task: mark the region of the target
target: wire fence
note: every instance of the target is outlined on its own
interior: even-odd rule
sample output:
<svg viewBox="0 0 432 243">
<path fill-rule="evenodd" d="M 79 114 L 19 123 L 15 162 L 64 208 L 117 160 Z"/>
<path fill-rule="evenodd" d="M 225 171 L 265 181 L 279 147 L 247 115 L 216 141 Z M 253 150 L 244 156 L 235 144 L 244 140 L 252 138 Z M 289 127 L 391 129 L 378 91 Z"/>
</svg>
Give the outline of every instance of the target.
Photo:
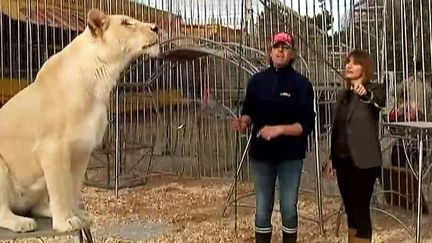
<svg viewBox="0 0 432 243">
<path fill-rule="evenodd" d="M 331 121 L 330 111 L 338 90 L 342 89 L 344 84 L 342 76 L 346 54 L 355 48 L 368 50 L 375 58 L 374 81 L 386 84 L 388 104 L 382 114 L 382 122 L 405 121 L 431 121 L 432 37 L 432 0 L 403 0 L 399 1 L 381 0 L 214 0 L 205 2 L 194 0 L 107 0 L 0 0 L 0 100 L 1 106 L 20 90 L 32 82 L 43 63 L 51 56 L 60 51 L 86 27 L 88 9 L 98 8 L 110 14 L 126 14 L 145 22 L 154 22 L 159 25 L 162 48 L 167 57 L 156 60 L 138 59 L 126 70 L 113 94 L 109 115 L 109 124 L 102 147 L 95 151 L 87 175 L 87 182 L 111 187 L 115 178 L 115 128 L 120 126 L 120 175 L 125 186 L 144 181 L 152 174 L 169 173 L 202 177 L 230 177 L 234 173 L 236 164 L 247 141 L 247 134 L 237 137 L 231 129 L 231 118 L 239 112 L 248 78 L 257 71 L 267 67 L 271 34 L 279 31 L 289 31 L 295 35 L 298 57 L 294 67 L 308 77 L 315 86 L 318 127 L 310 139 L 305 174 L 310 175 L 312 181 L 318 180 L 326 194 L 337 194 L 329 185 L 336 182 L 330 173 L 328 156 Z M 415 142 L 405 143 L 403 137 L 388 138 L 389 131 L 383 130 L 383 143 L 384 166 L 380 181 L 381 189 L 394 194 L 376 199 L 379 204 L 399 208 L 405 213 L 413 210 L 416 179 L 408 165 L 414 164 L 420 153 Z M 423 194 L 425 211 L 428 215 L 432 195 L 430 190 L 431 180 L 428 168 L 424 174 Z M 430 143 L 426 142 L 422 152 L 425 156 L 425 166 L 429 167 Z M 249 168 L 245 166 L 241 172 L 242 179 L 249 179 Z M 316 190 L 316 183 L 305 183 L 303 187 Z M 324 175 L 317 175 L 314 160 L 318 160 L 319 171 Z M 408 217 L 415 218 L 417 214 L 413 213 Z"/>
</svg>

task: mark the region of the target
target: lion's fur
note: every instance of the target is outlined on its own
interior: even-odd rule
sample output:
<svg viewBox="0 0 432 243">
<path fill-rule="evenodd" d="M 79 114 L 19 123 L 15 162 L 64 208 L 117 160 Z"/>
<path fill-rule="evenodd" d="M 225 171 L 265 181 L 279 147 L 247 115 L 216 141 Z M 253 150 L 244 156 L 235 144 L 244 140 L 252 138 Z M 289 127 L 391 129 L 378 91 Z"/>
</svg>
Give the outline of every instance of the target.
<svg viewBox="0 0 432 243">
<path fill-rule="evenodd" d="M 120 75 L 132 59 L 143 54 L 155 56 L 159 53 L 157 30 L 154 25 L 140 22 L 127 16 L 115 15 L 107 15 L 97 10 L 90 10 L 88 16 L 88 27 L 62 50 L 48 59 L 40 69 L 34 82 L 12 97 L 0 110 L 0 226 L 18 232 L 33 231 L 37 226 L 33 219 L 17 215 L 30 212 L 44 216 L 52 216 L 54 229 L 61 232 L 77 230 L 90 222 L 87 215 L 78 208 L 80 197 L 80 189 L 91 151 L 101 143 L 107 124 L 107 108 L 111 91 Z"/>
</svg>

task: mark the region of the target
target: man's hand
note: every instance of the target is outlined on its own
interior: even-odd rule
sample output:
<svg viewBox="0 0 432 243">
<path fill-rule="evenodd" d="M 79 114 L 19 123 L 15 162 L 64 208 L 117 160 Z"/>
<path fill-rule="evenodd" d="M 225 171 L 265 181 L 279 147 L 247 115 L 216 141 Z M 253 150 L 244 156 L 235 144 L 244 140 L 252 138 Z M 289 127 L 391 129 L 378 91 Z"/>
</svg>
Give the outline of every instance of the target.
<svg viewBox="0 0 432 243">
<path fill-rule="evenodd" d="M 240 117 L 234 118 L 232 122 L 232 126 L 234 130 L 241 132 L 245 131 L 250 125 L 250 118 L 247 116 L 242 116 Z"/>
<path fill-rule="evenodd" d="M 280 126 L 265 126 L 258 131 L 257 136 L 268 141 L 269 141 L 274 138 L 280 136 L 283 132 L 283 128 Z"/>
</svg>

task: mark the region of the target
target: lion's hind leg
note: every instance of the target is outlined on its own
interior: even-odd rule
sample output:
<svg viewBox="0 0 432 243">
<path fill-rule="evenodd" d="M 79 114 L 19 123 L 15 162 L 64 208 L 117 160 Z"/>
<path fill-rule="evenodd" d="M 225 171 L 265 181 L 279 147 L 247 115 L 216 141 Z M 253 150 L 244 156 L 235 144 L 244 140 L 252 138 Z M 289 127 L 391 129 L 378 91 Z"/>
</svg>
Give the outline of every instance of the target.
<svg viewBox="0 0 432 243">
<path fill-rule="evenodd" d="M 9 206 L 14 203 L 13 201 L 15 197 L 10 194 L 16 193 L 13 188 L 9 176 L 8 169 L 4 161 L 2 156 L 0 154 L 0 227 L 5 228 L 11 230 L 15 232 L 27 232 L 35 230 L 37 226 L 35 219 L 19 216 L 14 214 Z"/>
</svg>

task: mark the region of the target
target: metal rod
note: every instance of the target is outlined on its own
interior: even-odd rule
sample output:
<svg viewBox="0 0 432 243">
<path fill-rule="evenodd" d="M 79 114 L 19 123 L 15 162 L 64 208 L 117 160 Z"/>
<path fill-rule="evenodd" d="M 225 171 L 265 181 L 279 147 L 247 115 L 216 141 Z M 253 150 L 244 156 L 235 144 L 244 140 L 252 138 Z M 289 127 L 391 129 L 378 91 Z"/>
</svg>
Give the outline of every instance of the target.
<svg viewBox="0 0 432 243">
<path fill-rule="evenodd" d="M 120 163 L 121 157 L 120 136 L 120 120 L 119 116 L 120 112 L 119 107 L 120 106 L 119 101 L 119 90 L 118 86 L 116 86 L 115 91 L 115 140 L 115 163 L 114 161 L 115 167 L 115 176 L 114 174 L 115 180 L 115 193 L 116 197 L 118 197 L 119 183 L 119 177 Z"/>
<path fill-rule="evenodd" d="M 423 131 L 420 131 L 420 132 L 417 139 L 418 139 L 419 147 L 418 145 L 419 151 L 419 159 L 418 164 L 419 162 L 418 177 L 417 200 L 417 212 L 416 231 L 416 242 L 419 243 L 421 242 L 421 228 L 422 208 L 422 187 L 423 175 L 422 171 L 423 167 Z"/>
<path fill-rule="evenodd" d="M 322 194 L 321 167 L 319 149 L 319 137 L 318 137 L 320 132 L 319 127 L 319 121 L 318 114 L 315 118 L 315 129 L 314 133 L 315 141 L 315 147 L 316 179 L 317 200 L 318 214 L 318 223 L 320 234 L 324 234 L 323 212 L 322 198 Z M 318 113 L 319 115 L 318 110 L 317 102 L 314 102 L 314 110 L 317 115 Z M 314 100 L 316 100 L 317 99 L 316 92 L 314 92 Z"/>
</svg>

